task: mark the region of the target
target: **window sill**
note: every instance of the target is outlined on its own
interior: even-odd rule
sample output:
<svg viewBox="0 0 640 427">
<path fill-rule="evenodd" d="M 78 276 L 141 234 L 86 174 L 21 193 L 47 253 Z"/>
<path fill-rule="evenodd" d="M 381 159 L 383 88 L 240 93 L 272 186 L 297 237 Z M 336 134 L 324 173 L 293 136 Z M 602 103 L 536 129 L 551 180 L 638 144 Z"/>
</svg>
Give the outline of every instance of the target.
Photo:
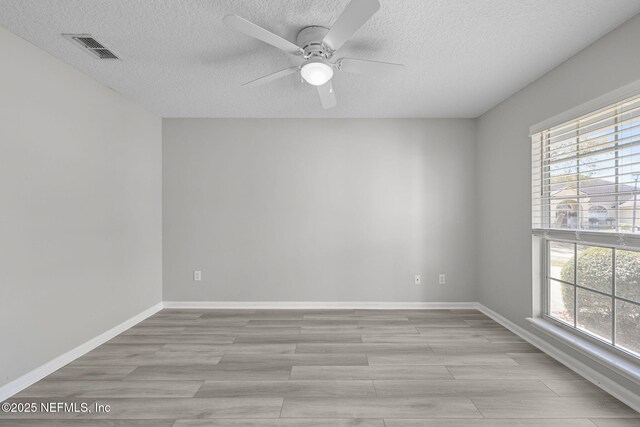
<svg viewBox="0 0 640 427">
<path fill-rule="evenodd" d="M 556 339 L 615 372 L 636 383 L 640 383 L 640 363 L 636 362 L 607 349 L 604 345 L 598 344 L 569 331 L 546 320 L 541 318 L 526 318 L 535 328 L 548 335 Z"/>
</svg>

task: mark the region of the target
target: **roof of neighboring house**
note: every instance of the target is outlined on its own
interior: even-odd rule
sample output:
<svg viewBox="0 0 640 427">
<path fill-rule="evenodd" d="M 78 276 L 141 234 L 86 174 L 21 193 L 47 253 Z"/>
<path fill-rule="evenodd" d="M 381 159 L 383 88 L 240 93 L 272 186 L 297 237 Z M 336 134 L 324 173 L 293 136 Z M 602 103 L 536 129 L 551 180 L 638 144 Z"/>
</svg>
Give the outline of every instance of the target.
<svg viewBox="0 0 640 427">
<path fill-rule="evenodd" d="M 590 203 L 598 203 L 605 206 L 616 207 L 616 196 L 610 194 L 616 192 L 616 184 L 606 180 L 598 178 L 589 178 L 580 182 L 580 192 L 590 197 L 589 200 Z M 634 187 L 629 185 L 620 183 L 618 186 L 618 192 L 630 193 L 618 195 L 617 202 L 618 206 L 633 198 Z M 551 185 L 551 193 L 557 193 L 567 189 L 576 189 L 575 183 L 557 183 Z"/>
</svg>

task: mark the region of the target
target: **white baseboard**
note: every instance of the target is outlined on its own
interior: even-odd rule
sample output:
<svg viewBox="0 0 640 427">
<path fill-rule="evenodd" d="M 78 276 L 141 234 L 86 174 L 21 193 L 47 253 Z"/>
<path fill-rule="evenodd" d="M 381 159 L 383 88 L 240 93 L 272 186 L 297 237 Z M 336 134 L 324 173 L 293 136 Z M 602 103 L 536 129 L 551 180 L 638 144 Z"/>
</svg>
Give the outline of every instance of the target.
<svg viewBox="0 0 640 427">
<path fill-rule="evenodd" d="M 164 305 L 160 302 L 105 332 L 33 370 L 0 388 L 0 402 L 7 399 L 71 362 L 123 332 L 145 319 L 161 310 Z"/>
<path fill-rule="evenodd" d="M 337 302 L 331 301 L 327 302 L 283 301 L 262 302 L 254 301 L 239 301 L 235 302 L 219 301 L 164 301 L 164 308 L 183 309 L 477 309 L 477 302 Z"/>
<path fill-rule="evenodd" d="M 540 337 L 515 324 L 501 315 L 483 305 L 478 303 L 477 308 L 486 315 L 564 365 L 608 393 L 624 403 L 636 411 L 640 412 L 640 397 L 636 394 L 604 375 L 559 349 Z"/>
</svg>

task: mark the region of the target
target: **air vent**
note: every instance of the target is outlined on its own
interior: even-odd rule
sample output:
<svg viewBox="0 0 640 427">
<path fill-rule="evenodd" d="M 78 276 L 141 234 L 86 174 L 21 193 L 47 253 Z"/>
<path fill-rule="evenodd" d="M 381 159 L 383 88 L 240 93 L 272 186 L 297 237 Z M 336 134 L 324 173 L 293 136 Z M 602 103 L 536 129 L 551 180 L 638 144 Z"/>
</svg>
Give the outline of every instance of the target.
<svg viewBox="0 0 640 427">
<path fill-rule="evenodd" d="M 96 56 L 101 59 L 119 59 L 119 57 L 106 47 L 102 44 L 94 39 L 91 35 L 87 34 L 63 34 L 64 37 L 75 42 L 84 48 L 84 50 Z"/>
<path fill-rule="evenodd" d="M 94 52 L 97 55 L 102 59 L 119 59 L 114 53 L 109 50 L 105 48 L 106 49 L 95 49 Z"/>
</svg>

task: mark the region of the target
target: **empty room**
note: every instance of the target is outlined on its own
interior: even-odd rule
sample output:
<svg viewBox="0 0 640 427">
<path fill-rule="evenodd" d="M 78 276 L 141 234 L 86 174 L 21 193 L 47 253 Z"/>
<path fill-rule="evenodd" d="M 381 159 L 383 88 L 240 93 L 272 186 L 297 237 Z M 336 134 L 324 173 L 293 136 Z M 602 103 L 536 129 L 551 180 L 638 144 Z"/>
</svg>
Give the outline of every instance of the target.
<svg viewBox="0 0 640 427">
<path fill-rule="evenodd" d="M 307 427 L 640 427 L 640 0 L 0 0 L 0 426 Z"/>
</svg>

